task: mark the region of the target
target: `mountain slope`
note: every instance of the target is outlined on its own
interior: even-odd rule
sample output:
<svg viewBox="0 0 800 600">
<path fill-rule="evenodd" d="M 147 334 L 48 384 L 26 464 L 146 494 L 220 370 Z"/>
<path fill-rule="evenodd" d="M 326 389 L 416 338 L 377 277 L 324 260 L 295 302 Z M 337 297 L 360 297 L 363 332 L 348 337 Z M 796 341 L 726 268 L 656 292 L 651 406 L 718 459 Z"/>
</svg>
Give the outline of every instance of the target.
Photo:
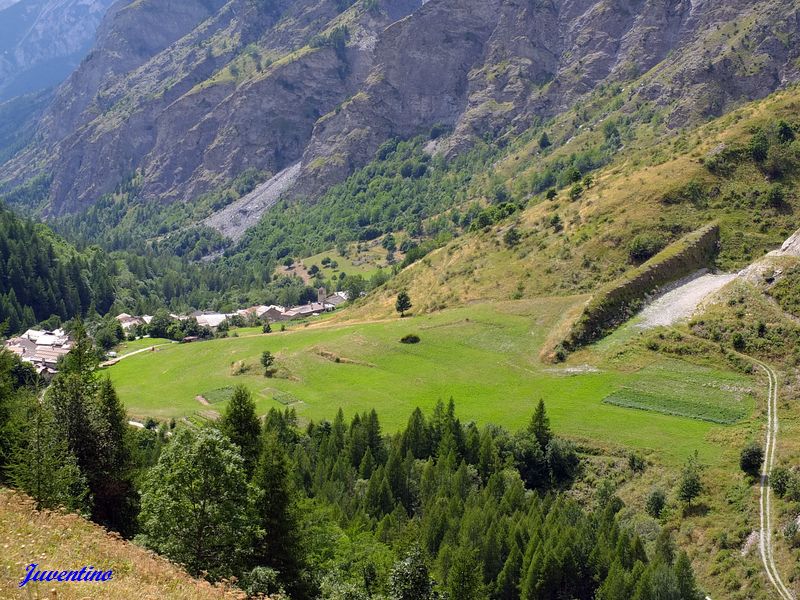
<svg viewBox="0 0 800 600">
<path fill-rule="evenodd" d="M 96 28 L 113 0 L 19 0 L 0 3 L 0 103 L 15 96 L 39 91 L 61 83 L 77 65 L 92 45 Z"/>
<path fill-rule="evenodd" d="M 487 205 L 488 221 L 442 247 L 393 278 L 382 290 L 368 298 L 358 317 L 391 315 L 397 291 L 405 288 L 416 300 L 415 311 L 427 312 L 478 301 L 590 292 L 624 275 L 668 243 L 711 222 L 719 222 L 721 239 L 715 265 L 724 270 L 738 270 L 768 251 L 777 248 L 798 228 L 798 176 L 800 172 L 800 127 L 795 118 L 800 92 L 795 86 L 689 131 L 680 137 L 654 144 L 644 136 L 581 186 L 578 195 L 568 186 L 548 201 L 541 193 L 529 198 L 525 192 L 541 175 L 542 163 L 530 167 L 528 157 L 540 152 L 536 143 L 522 144 L 512 148 L 504 159 L 498 161 L 487 177 L 500 179 L 513 196 L 527 197 L 527 206 L 508 215 L 498 212 L 496 203 Z M 768 148 L 760 161 L 753 157 L 753 143 L 764 134 Z M 516 233 L 514 243 L 509 245 L 507 234 L 512 228 Z M 571 143 L 556 152 L 570 152 Z"/>
<path fill-rule="evenodd" d="M 71 213 L 95 202 L 136 171 L 143 175 L 141 201 L 191 201 L 204 193 L 224 186 L 247 168 L 274 174 L 301 160 L 301 174 L 286 196 L 316 200 L 323 191 L 371 159 L 383 140 L 426 132 L 438 122 L 454 132 L 433 147 L 449 157 L 470 147 L 477 138 L 517 132 L 571 109 L 579 113 L 588 92 L 614 82 L 627 88 L 612 109 L 637 119 L 657 119 L 662 128 L 674 128 L 725 112 L 743 100 L 759 98 L 798 79 L 797 6 L 788 0 L 722 2 L 569 0 L 547 3 L 457 0 L 347 3 L 313 2 L 255 4 L 244 0 L 163 7 L 148 2 L 118 3 L 102 27 L 94 53 L 62 88 L 40 127 L 37 141 L 0 170 L 7 189 L 48 168 L 54 173 L 45 208 L 49 214 Z M 118 46 L 142 50 L 126 63 L 119 59 Z"/>
</svg>

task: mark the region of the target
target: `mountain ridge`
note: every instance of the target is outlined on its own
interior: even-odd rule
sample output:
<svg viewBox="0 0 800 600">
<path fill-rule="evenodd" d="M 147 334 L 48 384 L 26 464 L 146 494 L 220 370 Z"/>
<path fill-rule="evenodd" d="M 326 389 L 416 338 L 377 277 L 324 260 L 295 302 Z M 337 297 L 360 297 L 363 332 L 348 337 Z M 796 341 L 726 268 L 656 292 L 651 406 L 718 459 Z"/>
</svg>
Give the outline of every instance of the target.
<svg viewBox="0 0 800 600">
<path fill-rule="evenodd" d="M 248 167 L 274 174 L 301 159 L 301 175 L 286 196 L 310 201 L 371 159 L 380 144 L 391 137 L 408 138 L 440 123 L 453 132 L 436 146 L 448 158 L 463 152 L 481 137 L 515 136 L 533 124 L 575 108 L 597 85 L 621 84 L 629 91 L 615 111 L 625 114 L 655 112 L 668 130 L 723 113 L 742 101 L 758 98 L 800 79 L 796 61 L 798 8 L 787 0 L 765 0 L 759 3 L 565 0 L 557 3 L 458 0 L 394 3 L 359 2 L 340 11 L 334 3 L 258 4 L 235 0 L 184 5 L 185 22 L 152 45 L 137 66 L 118 65 L 105 86 L 84 84 L 100 82 L 104 56 L 115 55 L 108 34 L 116 22 L 132 39 L 154 40 L 135 24 L 154 16 L 149 2 L 117 3 L 98 34 L 98 47 L 64 86 L 42 120 L 35 143 L 0 169 L 6 190 L 49 167 L 54 174 L 45 212 L 55 215 L 82 209 L 138 170 L 143 174 L 142 202 L 190 202 L 202 194 L 225 185 Z M 89 99 L 85 106 L 71 104 L 70 98 Z"/>
</svg>

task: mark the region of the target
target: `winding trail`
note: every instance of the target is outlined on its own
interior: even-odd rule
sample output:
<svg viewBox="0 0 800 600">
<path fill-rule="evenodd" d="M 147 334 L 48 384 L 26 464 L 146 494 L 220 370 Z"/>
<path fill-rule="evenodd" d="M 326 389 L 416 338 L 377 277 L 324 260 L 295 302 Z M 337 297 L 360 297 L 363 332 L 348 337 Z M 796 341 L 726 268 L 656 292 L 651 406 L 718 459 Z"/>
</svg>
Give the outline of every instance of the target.
<svg viewBox="0 0 800 600">
<path fill-rule="evenodd" d="M 794 596 L 785 585 L 781 578 L 773 556 L 771 509 L 771 488 L 769 479 L 774 463 L 777 442 L 778 426 L 777 400 L 778 396 L 778 379 L 774 370 L 766 364 L 755 359 L 751 359 L 767 373 L 769 381 L 769 386 L 767 408 L 767 427 L 765 449 L 760 482 L 760 504 L 759 508 L 760 518 L 759 545 L 762 561 L 770 582 L 783 600 L 795 600 Z"/>
</svg>

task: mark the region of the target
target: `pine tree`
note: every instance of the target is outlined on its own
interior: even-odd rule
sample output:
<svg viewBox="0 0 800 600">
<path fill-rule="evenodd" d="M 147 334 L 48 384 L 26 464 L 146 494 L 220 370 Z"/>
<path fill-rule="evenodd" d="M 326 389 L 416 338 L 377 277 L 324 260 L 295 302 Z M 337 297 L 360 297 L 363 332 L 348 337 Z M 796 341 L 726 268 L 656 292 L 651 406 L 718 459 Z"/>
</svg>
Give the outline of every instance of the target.
<svg viewBox="0 0 800 600">
<path fill-rule="evenodd" d="M 413 307 L 410 297 L 406 291 L 402 291 L 398 294 L 395 307 L 397 312 L 401 314 L 401 318 L 405 316 L 405 313 Z"/>
<path fill-rule="evenodd" d="M 293 597 L 304 597 L 305 593 L 300 580 L 300 575 L 305 566 L 305 561 L 301 541 L 299 537 L 299 519 L 296 501 L 296 493 L 291 481 L 290 462 L 285 449 L 273 432 L 265 431 L 263 435 L 260 454 L 253 476 L 253 484 L 258 488 L 259 492 L 255 505 L 255 510 L 259 525 L 264 533 L 258 544 L 257 557 L 259 564 L 274 568 L 280 573 L 281 581 Z"/>
<path fill-rule="evenodd" d="M 675 562 L 674 567 L 674 571 L 678 584 L 681 600 L 701 600 L 704 596 L 698 589 L 696 584 L 694 575 L 688 555 L 682 551 Z"/>
<path fill-rule="evenodd" d="M 501 465 L 498 451 L 492 435 L 488 428 L 483 431 L 481 438 L 481 443 L 479 453 L 478 472 L 484 482 L 487 482 L 492 475 L 500 469 Z"/>
<path fill-rule="evenodd" d="M 543 132 L 540 137 L 539 140 L 539 147 L 543 150 L 547 148 L 551 145 L 547 132 Z"/>
<path fill-rule="evenodd" d="M 528 431 L 535 436 L 543 452 L 545 451 L 553 436 L 550 427 L 549 417 L 547 416 L 544 401 L 540 399 L 529 424 Z"/>
<path fill-rule="evenodd" d="M 689 505 L 702 492 L 703 488 L 702 482 L 700 476 L 700 466 L 698 462 L 698 454 L 696 450 L 687 460 L 684 467 L 679 487 L 678 497 Z"/>
<path fill-rule="evenodd" d="M 502 570 L 497 578 L 496 593 L 497 600 L 519 600 L 519 587 L 523 557 L 518 545 L 514 543 Z"/>
<path fill-rule="evenodd" d="M 220 424 L 221 431 L 238 447 L 244 461 L 245 474 L 249 478 L 252 474 L 259 455 L 260 447 L 261 424 L 256 414 L 256 407 L 249 390 L 244 385 L 238 385 L 231 396 Z"/>
<path fill-rule="evenodd" d="M 86 474 L 89 480 L 94 500 L 92 514 L 94 520 L 127 536 L 132 535 L 135 531 L 136 515 L 138 511 L 137 497 L 132 478 L 133 463 L 127 439 L 128 426 L 124 408 L 110 380 L 106 377 L 100 384 L 93 416 L 94 430 L 97 436 L 97 449 L 99 456 L 95 462 L 98 470 Z"/>
<path fill-rule="evenodd" d="M 378 415 L 373 408 L 368 414 L 366 414 L 362 421 L 364 425 L 365 433 L 365 439 L 366 443 L 372 451 L 373 456 L 377 462 L 382 463 L 386 458 L 386 452 L 384 447 Z"/>
<path fill-rule="evenodd" d="M 425 459 L 429 457 L 431 453 L 431 442 L 429 429 L 421 409 L 418 406 L 412 413 L 402 437 L 403 450 L 411 452 L 416 459 Z"/>
<path fill-rule="evenodd" d="M 447 590 L 450 598 L 462 600 L 483 600 L 488 598 L 481 574 L 481 566 L 476 556 L 475 550 L 467 546 L 461 545 L 453 557 L 452 566 L 448 574 Z"/>
<path fill-rule="evenodd" d="M 69 450 L 67 441 L 57 424 L 50 408 L 33 395 L 23 399 L 18 415 L 17 433 L 8 468 L 10 481 L 16 486 L 26 491 L 36 501 L 37 509 L 64 507 L 71 510 L 84 510 L 88 508 L 88 485 L 78 466 L 76 458 Z"/>
<path fill-rule="evenodd" d="M 359 476 L 361 479 L 368 480 L 370 479 L 375 468 L 375 462 L 372 455 L 371 449 L 368 447 L 366 450 L 362 459 L 360 462 L 359 472 Z"/>
</svg>

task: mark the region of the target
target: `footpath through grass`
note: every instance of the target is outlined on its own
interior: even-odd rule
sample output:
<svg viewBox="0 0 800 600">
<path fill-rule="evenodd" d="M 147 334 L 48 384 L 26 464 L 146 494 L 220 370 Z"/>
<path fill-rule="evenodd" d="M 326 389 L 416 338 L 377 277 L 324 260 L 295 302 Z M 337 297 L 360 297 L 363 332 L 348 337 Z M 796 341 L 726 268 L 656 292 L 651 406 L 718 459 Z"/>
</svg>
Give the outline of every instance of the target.
<svg viewBox="0 0 800 600">
<path fill-rule="evenodd" d="M 386 432 L 403 426 L 416 405 L 428 411 L 440 400 L 455 399 L 461 418 L 518 429 L 527 423 L 539 398 L 544 399 L 556 431 L 611 447 L 623 446 L 656 451 L 668 462 L 676 464 L 697 448 L 706 460 L 717 460 L 725 451 L 725 445 L 711 441 L 721 427 L 710 422 L 620 407 L 602 401 L 621 389 L 660 390 L 664 397 L 706 398 L 710 410 L 725 410 L 738 402 L 744 415 L 752 411 L 752 400 L 736 399 L 721 386 L 752 387 L 753 383 L 745 377 L 702 367 L 687 368 L 687 363 L 662 358 L 652 367 L 632 372 L 542 365 L 537 358 L 546 334 L 575 301 L 568 298 L 548 298 L 475 305 L 412 318 L 338 326 L 322 323 L 272 334 L 230 338 L 192 344 L 167 346 L 131 357 L 110 368 L 109 373 L 130 413 L 135 416 L 163 418 L 189 416 L 207 409 L 196 397 L 212 395 L 215 411 L 225 410 L 225 388 L 242 382 L 253 391 L 260 413 L 274 407 L 294 406 L 302 419 L 332 419 L 340 406 L 348 418 L 356 412 L 376 408 Z M 264 349 L 276 354 L 277 377 L 265 378 L 259 360 Z M 421 336 L 420 344 L 400 344 L 399 339 L 410 332 Z"/>
</svg>

